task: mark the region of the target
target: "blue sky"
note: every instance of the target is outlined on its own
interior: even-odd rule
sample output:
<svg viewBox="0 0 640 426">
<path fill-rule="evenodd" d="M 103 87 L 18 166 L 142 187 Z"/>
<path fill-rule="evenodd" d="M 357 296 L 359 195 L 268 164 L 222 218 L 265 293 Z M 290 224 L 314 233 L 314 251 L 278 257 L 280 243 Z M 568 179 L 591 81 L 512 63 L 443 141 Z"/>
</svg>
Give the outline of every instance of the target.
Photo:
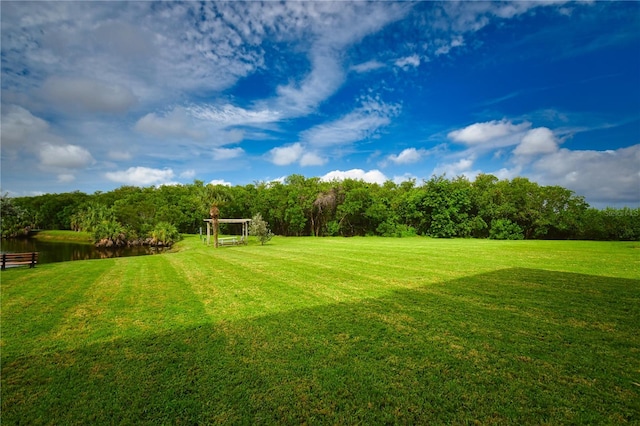
<svg viewBox="0 0 640 426">
<path fill-rule="evenodd" d="M 572 189 L 594 206 L 640 206 L 640 4 L 636 2 L 343 2 L 161 2 L 1 2 L 2 59 L 2 191 L 15 196 L 79 190 L 90 193 L 130 185 L 146 186 L 201 181 L 237 185 L 280 179 L 293 173 L 330 179 L 353 177 L 375 182 L 429 179 L 433 175 L 474 177 L 479 173 L 491 173 L 501 178 L 527 177 L 543 185 L 559 185 Z"/>
</svg>

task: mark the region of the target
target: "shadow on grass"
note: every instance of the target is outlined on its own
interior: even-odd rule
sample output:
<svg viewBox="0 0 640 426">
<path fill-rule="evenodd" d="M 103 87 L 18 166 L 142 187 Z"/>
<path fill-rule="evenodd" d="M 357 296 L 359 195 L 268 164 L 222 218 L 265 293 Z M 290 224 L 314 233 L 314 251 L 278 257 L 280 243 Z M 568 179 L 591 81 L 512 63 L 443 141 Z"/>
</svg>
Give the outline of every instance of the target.
<svg viewBox="0 0 640 426">
<path fill-rule="evenodd" d="M 525 269 L 507 269 L 353 303 L 313 308 L 235 322 L 224 322 L 97 345 L 71 351 L 2 359 L 2 424 L 104 424 L 108 423 L 233 424 L 393 424 L 510 423 L 520 424 L 561 423 L 595 424 L 640 421 L 640 377 L 640 339 L 636 333 L 640 317 L 640 281 Z"/>
</svg>

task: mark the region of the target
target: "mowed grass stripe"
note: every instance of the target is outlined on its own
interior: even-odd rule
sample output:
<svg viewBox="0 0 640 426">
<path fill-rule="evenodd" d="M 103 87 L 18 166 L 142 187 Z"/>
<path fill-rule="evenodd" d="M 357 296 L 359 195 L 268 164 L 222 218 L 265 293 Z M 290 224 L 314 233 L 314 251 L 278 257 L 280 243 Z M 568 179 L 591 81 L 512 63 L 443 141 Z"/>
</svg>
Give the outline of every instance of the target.
<svg viewBox="0 0 640 426">
<path fill-rule="evenodd" d="M 318 297 L 316 273 L 311 269 L 300 268 L 301 265 L 278 256 L 278 262 L 273 262 L 266 250 L 258 250 L 252 253 L 245 251 L 241 252 L 223 249 L 218 251 L 201 252 L 193 257 L 197 265 L 193 266 L 185 274 L 193 279 L 191 284 L 207 306 L 207 312 L 213 320 L 229 320 L 271 313 L 308 306 L 308 304 L 327 303 L 326 298 Z"/>
<path fill-rule="evenodd" d="M 113 267 L 114 260 L 84 261 L 82 269 L 73 263 L 49 264 L 26 270 L 22 268 L 2 272 L 2 340 L 20 339 L 23 343 L 19 348 L 3 344 L 3 357 L 10 357 L 26 353 L 64 346 L 64 342 L 56 338 L 55 330 L 63 325 L 69 312 L 75 312 L 85 299 L 87 293 L 91 292 L 96 282 Z"/>
<path fill-rule="evenodd" d="M 263 306 L 260 301 L 264 299 L 264 288 L 270 284 L 265 277 L 252 271 L 245 265 L 241 267 L 227 261 L 211 252 L 207 253 L 189 253 L 189 268 L 180 267 L 183 263 L 182 256 L 175 256 L 172 260 L 177 268 L 182 268 L 183 273 L 194 293 L 200 300 L 206 312 L 207 317 L 212 321 L 233 320 L 255 315 Z"/>
<path fill-rule="evenodd" d="M 113 327 L 109 327 L 110 323 L 109 319 L 111 314 L 109 307 L 110 302 L 118 297 L 123 270 L 119 259 L 109 260 L 109 268 L 104 270 L 101 275 L 96 277 L 81 297 L 77 299 L 75 305 L 66 311 L 62 319 L 46 338 L 53 342 L 58 342 L 67 349 L 73 349 L 97 342 L 119 338 L 121 334 Z"/>
<path fill-rule="evenodd" d="M 113 271 L 113 283 L 119 291 L 107 304 L 107 323 L 121 336 L 128 336 L 140 333 L 154 333 L 176 328 L 186 327 L 208 321 L 204 307 L 200 299 L 193 291 L 179 271 L 170 263 L 169 256 L 156 255 L 150 256 L 123 258 L 118 259 L 117 267 Z"/>
<path fill-rule="evenodd" d="M 214 265 L 210 254 L 199 252 L 190 251 L 174 254 L 167 259 L 182 276 L 185 282 L 185 286 L 189 287 L 202 304 L 205 312 L 210 321 L 215 321 L 216 304 L 222 298 L 222 290 L 218 287 L 219 278 L 217 275 L 218 266 Z"/>
<path fill-rule="evenodd" d="M 339 271 L 348 270 L 356 274 L 364 274 L 381 278 L 406 276 L 410 273 L 414 273 L 423 279 L 429 280 L 435 272 L 443 266 L 439 258 L 450 260 L 448 256 L 439 252 L 434 240 L 422 239 L 408 239 L 416 244 L 412 244 L 404 240 L 402 244 L 396 243 L 394 239 L 374 238 L 362 238 L 346 239 L 352 244 L 345 244 L 344 239 L 327 238 L 319 239 L 310 239 L 300 239 L 309 244 L 296 244 L 292 247 L 288 245 L 270 247 L 269 254 L 272 260 L 281 258 L 308 266 Z"/>
<path fill-rule="evenodd" d="M 304 290 L 308 300 L 316 304 L 334 303 L 379 296 L 390 291 L 395 287 L 413 286 L 418 285 L 410 279 L 404 278 L 394 283 L 389 279 L 393 276 L 393 268 L 383 265 L 370 265 L 363 267 L 354 257 L 340 258 L 332 251 L 328 253 L 318 250 L 262 250 L 251 254 L 248 261 L 239 252 L 225 254 L 225 260 L 235 263 L 237 268 L 256 266 L 256 272 L 269 277 L 271 282 L 288 283 L 287 286 Z"/>
<path fill-rule="evenodd" d="M 340 256 L 333 252 L 329 254 L 319 252 L 293 252 L 269 251 L 264 256 L 264 261 L 285 266 L 261 271 L 270 275 L 275 279 L 291 279 L 300 281 L 308 291 L 312 292 L 321 303 L 323 298 L 330 303 L 354 300 L 369 297 L 376 297 L 389 292 L 396 288 L 411 288 L 431 282 L 433 278 L 426 270 L 417 268 L 403 268 L 384 262 L 363 261 L 353 256 Z M 241 263 L 242 259 L 234 257 L 234 262 Z"/>
<path fill-rule="evenodd" d="M 467 277 L 463 279 L 465 286 L 452 287 L 450 283 L 422 288 L 419 290 L 442 297 L 452 299 L 459 303 L 482 309 L 511 313 L 533 321 L 551 324 L 560 327 L 587 329 L 602 332 L 615 330 L 629 336 L 634 335 L 637 330 L 635 326 L 629 330 L 629 318 L 640 318 L 640 281 L 621 278 L 608 278 L 602 281 L 597 277 L 588 275 L 569 273 L 550 273 L 541 270 L 518 268 L 510 268 L 490 273 Z M 608 314 L 605 320 L 600 314 L 600 310 L 605 310 Z"/>
</svg>

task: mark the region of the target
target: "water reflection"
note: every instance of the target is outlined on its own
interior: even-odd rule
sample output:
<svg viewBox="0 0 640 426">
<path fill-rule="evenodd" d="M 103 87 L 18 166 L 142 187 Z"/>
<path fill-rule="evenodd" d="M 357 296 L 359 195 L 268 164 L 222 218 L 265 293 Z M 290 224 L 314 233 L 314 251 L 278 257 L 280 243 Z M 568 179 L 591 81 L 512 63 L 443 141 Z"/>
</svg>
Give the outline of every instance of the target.
<svg viewBox="0 0 640 426">
<path fill-rule="evenodd" d="M 61 242 L 45 241 L 32 238 L 25 238 L 23 239 L 17 239 L 1 240 L 0 251 L 9 253 L 30 252 L 39 252 L 39 263 L 49 263 L 67 261 L 97 259 L 146 255 L 159 253 L 164 250 L 146 246 L 140 246 L 120 248 L 96 248 L 91 243 Z"/>
</svg>

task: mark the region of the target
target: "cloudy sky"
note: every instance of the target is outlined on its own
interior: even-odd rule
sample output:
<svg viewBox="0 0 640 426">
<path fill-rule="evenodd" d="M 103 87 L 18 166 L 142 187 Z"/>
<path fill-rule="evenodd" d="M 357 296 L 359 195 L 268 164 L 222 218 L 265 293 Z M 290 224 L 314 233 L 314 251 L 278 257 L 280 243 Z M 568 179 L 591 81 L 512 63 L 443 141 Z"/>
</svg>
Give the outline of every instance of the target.
<svg viewBox="0 0 640 426">
<path fill-rule="evenodd" d="M 143 186 L 201 181 L 237 185 L 278 179 L 293 173 L 328 178 L 354 177 L 372 181 L 423 179 L 443 174 L 449 177 L 490 173 L 504 179 L 522 175 L 543 184 L 569 187 L 595 206 L 640 206 L 640 2 L 418 2 L 184 2 L 1 2 L 1 154 L 2 192 L 15 196 L 78 190 L 85 192 L 106 191 L 125 185 Z"/>
</svg>

